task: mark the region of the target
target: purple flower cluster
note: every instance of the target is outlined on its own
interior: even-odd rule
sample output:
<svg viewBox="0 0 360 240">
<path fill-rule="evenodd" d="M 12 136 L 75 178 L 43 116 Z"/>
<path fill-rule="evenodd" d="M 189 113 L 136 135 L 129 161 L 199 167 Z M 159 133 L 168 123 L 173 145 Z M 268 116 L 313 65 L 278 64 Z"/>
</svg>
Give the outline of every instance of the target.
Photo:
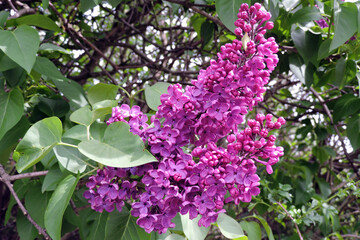
<svg viewBox="0 0 360 240">
<path fill-rule="evenodd" d="M 216 221 L 219 213 L 224 212 L 224 204 L 230 202 L 247 202 L 260 193 L 256 163 L 264 164 L 268 173 L 272 174 L 272 167 L 283 154 L 283 149 L 274 145 L 276 138 L 268 132 L 280 128 L 286 121 L 280 117 L 276 122 L 272 122 L 272 116 L 258 114 L 255 120 L 248 120 L 248 127 L 241 131 L 237 127 L 244 122 L 244 117 L 258 102 L 263 100 L 264 86 L 268 83 L 271 72 L 278 62 L 277 54 L 278 47 L 273 38 L 266 39 L 264 35 L 267 29 L 271 29 L 274 25 L 269 21 L 271 14 L 261 9 L 260 3 L 250 7 L 246 4 L 242 4 L 238 15 L 239 19 L 234 24 L 238 27 L 235 32 L 240 39 L 221 47 L 217 60 L 212 60 L 208 69 L 200 71 L 199 77 L 183 90 L 180 84 L 169 86 L 168 93 L 161 96 L 161 103 L 156 114 L 151 119 L 151 125 L 146 125 L 147 118 L 136 105 L 131 108 L 127 105 L 115 108 L 108 124 L 117 121 L 129 122 L 131 132 L 140 136 L 147 143 L 151 151 L 159 162 L 127 169 L 118 169 L 106 167 L 90 178 L 87 184 L 88 190 L 84 194 L 95 211 L 111 211 L 117 208 L 120 212 L 126 198 L 132 200 L 132 215 L 138 217 L 137 224 L 148 232 L 155 231 L 163 233 L 175 225 L 171 221 L 177 213 L 188 214 L 191 220 L 201 214 L 199 226 L 207 226 Z M 224 139 L 227 144 L 219 145 L 220 139 Z M 189 154 L 183 150 L 188 148 Z"/>
</svg>

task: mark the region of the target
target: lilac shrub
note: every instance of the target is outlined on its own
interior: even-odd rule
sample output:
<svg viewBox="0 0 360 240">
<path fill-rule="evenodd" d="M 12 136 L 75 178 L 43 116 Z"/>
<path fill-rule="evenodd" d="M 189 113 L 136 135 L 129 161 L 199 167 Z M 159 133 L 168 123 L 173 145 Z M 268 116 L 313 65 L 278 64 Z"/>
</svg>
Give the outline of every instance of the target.
<svg viewBox="0 0 360 240">
<path fill-rule="evenodd" d="M 98 170 L 96 176 L 91 176 L 86 184 L 89 189 L 83 194 L 95 211 L 113 211 L 116 207 L 119 212 L 126 201 L 131 201 L 132 215 L 138 218 L 136 223 L 148 232 L 156 231 L 162 233 L 175 226 L 171 221 L 177 213 L 188 214 L 191 220 L 201 215 L 198 225 L 207 227 L 217 220 L 218 213 L 225 212 L 224 204 L 231 202 L 238 203 L 251 201 L 251 197 L 259 194 L 260 177 L 256 173 L 258 164 L 265 165 L 267 173 L 273 173 L 272 167 L 283 154 L 283 148 L 274 146 L 276 137 L 268 133 L 272 130 L 280 128 L 286 121 L 282 118 L 272 122 L 272 115 L 257 114 L 255 119 L 248 120 L 246 128 L 240 131 L 238 126 L 244 123 L 244 116 L 263 100 L 264 86 L 268 83 L 271 72 L 278 63 L 278 46 L 273 38 L 264 38 L 266 30 L 273 28 L 273 23 L 268 21 L 272 15 L 262 9 L 260 3 L 250 7 L 246 4 L 242 4 L 238 14 L 235 33 L 240 38 L 221 47 L 221 51 L 206 70 L 201 70 L 197 79 L 192 81 L 192 85 L 183 89 L 179 83 L 168 87 L 168 93 L 161 96 L 161 103 L 149 126 L 147 116 L 141 112 L 138 106 L 129 107 L 125 104 L 115 108 L 107 124 L 121 120 L 129 124 L 131 132 L 141 137 L 159 162 L 126 169 L 108 167 Z M 226 144 L 219 144 L 219 139 L 224 139 Z M 185 148 L 191 152 L 184 152 Z"/>
</svg>

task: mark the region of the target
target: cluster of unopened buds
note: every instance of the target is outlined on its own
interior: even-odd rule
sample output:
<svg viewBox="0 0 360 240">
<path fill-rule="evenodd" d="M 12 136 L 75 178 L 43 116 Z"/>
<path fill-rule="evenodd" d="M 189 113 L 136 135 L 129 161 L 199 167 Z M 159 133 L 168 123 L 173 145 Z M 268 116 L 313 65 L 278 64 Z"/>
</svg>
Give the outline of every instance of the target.
<svg viewBox="0 0 360 240">
<path fill-rule="evenodd" d="M 269 20 L 271 15 L 258 4 L 250 7 L 246 4 L 242 4 L 238 15 L 239 19 L 234 23 L 237 27 L 235 33 L 242 40 L 236 40 L 222 47 L 217 60 L 212 60 L 207 70 L 201 70 L 197 79 L 184 89 L 178 84 L 168 87 L 168 93 L 161 96 L 161 103 L 156 114 L 151 119 L 151 126 L 147 124 L 147 116 L 141 112 L 138 106 L 129 107 L 126 103 L 114 109 L 108 124 L 117 121 L 122 121 L 130 124 L 130 131 L 139 136 L 147 143 L 152 154 L 157 158 L 158 162 L 126 169 L 107 167 L 98 171 L 96 176 L 90 177 L 87 185 L 89 189 L 84 194 L 95 211 L 112 211 L 116 208 L 120 211 L 126 201 L 131 201 L 132 215 L 138 218 L 136 223 L 148 232 L 155 231 L 162 233 L 175 226 L 171 221 L 177 213 L 189 214 L 189 218 L 193 219 L 201 215 L 198 225 L 207 227 L 217 220 L 218 213 L 225 212 L 224 204 L 230 202 L 247 202 L 260 193 L 257 171 L 257 164 L 264 164 L 269 175 L 273 172 L 272 167 L 283 154 L 283 148 L 274 146 L 276 137 L 268 132 L 279 128 L 286 122 L 282 117 L 273 122 L 271 115 L 256 114 L 256 120 L 248 120 L 247 127 L 241 132 L 238 126 L 244 122 L 244 117 L 262 98 L 271 73 L 278 61 L 277 55 L 278 47 L 273 38 L 266 39 L 264 35 L 267 29 L 271 29 L 273 25 Z M 219 144 L 219 139 L 226 139 L 227 144 Z M 189 149 L 189 154 L 183 149 Z"/>
</svg>

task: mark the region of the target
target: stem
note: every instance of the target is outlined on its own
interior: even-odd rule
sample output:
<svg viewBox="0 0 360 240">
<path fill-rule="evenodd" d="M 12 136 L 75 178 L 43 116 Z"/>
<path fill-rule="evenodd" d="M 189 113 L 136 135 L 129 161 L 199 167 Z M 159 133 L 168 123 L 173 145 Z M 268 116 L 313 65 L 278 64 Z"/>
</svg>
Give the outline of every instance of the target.
<svg viewBox="0 0 360 240">
<path fill-rule="evenodd" d="M 86 126 L 87 134 L 87 139 L 90 140 L 90 126 Z"/>
<path fill-rule="evenodd" d="M 131 98 L 131 96 L 127 90 L 120 86 L 117 87 L 119 88 L 124 91 L 124 93 L 129 97 L 127 98 Z"/>
<path fill-rule="evenodd" d="M 98 167 L 95 168 L 90 171 L 85 173 L 78 178 L 80 179 L 90 174 L 100 168 Z"/>
<path fill-rule="evenodd" d="M 72 144 L 61 142 L 60 142 L 56 145 L 70 146 L 68 147 L 78 148 L 78 146 Z"/>
<path fill-rule="evenodd" d="M 14 175 L 9 175 L 8 178 L 9 181 L 13 181 L 26 178 L 30 178 L 35 177 L 44 176 L 49 172 L 47 171 L 40 171 L 36 172 L 26 173 Z M 3 181 L 3 178 L 0 177 L 0 181 Z"/>
<path fill-rule="evenodd" d="M 279 204 L 281 208 L 285 211 L 288 216 L 293 222 L 295 226 L 300 239 L 301 240 L 303 240 L 303 238 L 299 229 L 298 226 L 295 221 L 290 214 L 280 202 L 277 202 L 278 206 Z"/>
</svg>

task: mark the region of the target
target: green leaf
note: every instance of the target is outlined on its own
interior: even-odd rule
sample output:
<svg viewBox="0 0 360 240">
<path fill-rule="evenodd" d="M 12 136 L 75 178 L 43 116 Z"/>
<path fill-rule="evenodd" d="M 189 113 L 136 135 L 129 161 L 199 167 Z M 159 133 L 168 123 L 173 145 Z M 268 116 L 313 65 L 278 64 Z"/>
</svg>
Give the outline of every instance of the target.
<svg viewBox="0 0 360 240">
<path fill-rule="evenodd" d="M 111 124 L 106 128 L 103 140 L 101 141 L 93 139 L 91 140 L 80 142 L 79 147 L 80 152 L 89 158 L 100 163 L 108 166 L 124 168 L 137 166 L 157 161 L 155 157 L 147 150 L 145 149 L 144 144 L 140 137 L 129 132 L 129 125 L 122 122 L 116 122 Z"/>
<path fill-rule="evenodd" d="M 314 80 L 314 74 L 316 74 L 316 68 L 312 63 L 308 63 L 305 70 L 305 84 L 308 88 L 309 87 L 313 84 Z"/>
<path fill-rule="evenodd" d="M 299 55 L 291 55 L 289 59 L 289 65 L 290 69 L 299 80 L 304 84 L 306 83 L 305 80 L 305 71 L 306 67 L 302 59 Z"/>
<path fill-rule="evenodd" d="M 77 125 L 69 129 L 63 134 L 63 138 L 75 139 L 78 140 L 83 141 L 88 140 L 87 137 L 87 133 L 86 126 L 82 125 Z"/>
<path fill-rule="evenodd" d="M 209 44 L 213 38 L 214 34 L 214 25 L 213 23 L 209 21 L 206 21 L 202 23 L 200 33 L 201 31 L 201 37 L 203 40 L 203 46 L 205 46 Z"/>
<path fill-rule="evenodd" d="M 35 239 L 38 235 L 38 233 L 36 229 L 23 214 L 21 211 L 18 211 L 16 219 L 16 224 L 17 232 L 19 235 L 21 240 L 31 240 Z"/>
<path fill-rule="evenodd" d="M 26 117 L 23 116 L 17 124 L 8 131 L 6 133 L 0 141 L 0 164 L 4 164 L 8 161 L 10 153 L 13 151 L 17 144 L 19 139 L 22 138 L 30 126 L 29 122 Z"/>
<path fill-rule="evenodd" d="M 116 96 L 118 92 L 118 87 L 116 86 L 117 85 L 100 83 L 90 88 L 87 95 L 89 101 L 92 106 L 96 103 L 105 100 L 115 100 Z"/>
<path fill-rule="evenodd" d="M 70 108 L 69 104 L 64 100 L 60 97 L 55 98 L 51 99 L 52 98 L 39 97 L 39 101 L 38 105 L 37 105 L 40 111 L 44 113 L 48 116 L 51 117 L 51 116 L 55 116 L 59 117 L 59 118 L 64 116 L 69 112 Z"/>
<path fill-rule="evenodd" d="M 330 196 L 331 192 L 331 188 L 329 183 L 325 180 L 321 178 L 318 178 L 317 181 L 318 182 L 322 197 L 324 198 L 322 199 L 326 199 Z"/>
<path fill-rule="evenodd" d="M 49 5 L 49 0 L 42 0 L 42 6 L 45 11 L 48 7 Z"/>
<path fill-rule="evenodd" d="M 243 231 L 239 223 L 234 219 L 224 213 L 220 213 L 218 216 L 217 223 L 221 233 L 227 238 L 232 239 L 233 239 L 245 236 Z"/>
<path fill-rule="evenodd" d="M 294 13 L 295 14 L 291 17 L 290 22 L 291 24 L 298 23 L 302 23 L 311 21 L 318 20 L 322 18 L 320 11 L 317 7 L 313 6 L 314 7 L 306 7 L 302 8 Z"/>
<path fill-rule="evenodd" d="M 111 5 L 113 8 L 117 7 L 117 5 L 118 5 L 124 0 L 108 0 L 108 1 Z"/>
<path fill-rule="evenodd" d="M 28 189 L 27 187 L 27 183 L 21 180 L 17 180 L 13 185 L 13 187 L 18 196 L 19 199 L 23 199 Z M 11 194 L 10 199 L 10 200 L 7 207 L 4 220 L 4 224 L 5 226 L 12 215 L 12 209 L 16 202 L 13 196 Z M 18 211 L 18 215 L 20 212 L 22 215 L 21 211 Z"/>
<path fill-rule="evenodd" d="M 55 145 L 61 141 L 62 129 L 62 124 L 60 120 L 56 117 L 50 117 L 42 120 L 34 124 L 27 132 L 24 137 L 20 142 L 15 150 L 20 157 L 16 165 L 18 172 L 21 172 L 30 167 L 34 165 L 41 160 L 44 156 L 48 154 Z"/>
<path fill-rule="evenodd" d="M 0 72 L 1 72 L 17 67 L 21 67 L 17 64 L 6 55 L 0 50 Z"/>
<path fill-rule="evenodd" d="M 333 114 L 333 118 L 334 122 L 336 122 L 348 116 L 358 112 L 360 109 L 360 98 L 357 97 L 352 94 L 347 94 L 340 97 L 342 98 L 337 99 L 334 108 Z"/>
<path fill-rule="evenodd" d="M 110 212 L 106 223 L 105 232 L 105 239 L 108 240 L 139 240 L 137 239 L 146 240 L 146 239 L 150 240 L 151 236 L 150 234 L 146 233 L 144 229 L 138 226 L 136 222 L 136 218 L 131 215 L 129 210 L 125 207 L 123 207 L 121 212 L 116 211 Z"/>
<path fill-rule="evenodd" d="M 159 82 L 151 86 L 146 85 L 145 88 L 145 99 L 147 104 L 152 110 L 156 111 L 158 110 L 158 106 L 162 103 L 160 101 L 160 97 L 162 94 L 166 94 L 168 88 L 171 84 L 163 82 Z"/>
<path fill-rule="evenodd" d="M 15 88 L 17 86 L 21 85 L 25 80 L 27 75 L 25 70 L 21 67 L 17 65 L 14 68 L 4 71 L 3 74 L 7 83 L 11 88 Z"/>
<path fill-rule="evenodd" d="M 59 46 L 49 43 L 44 43 L 40 45 L 39 50 L 48 51 L 56 51 L 61 52 L 67 54 L 71 54 L 71 52 Z"/>
<path fill-rule="evenodd" d="M 0 49 L 11 59 L 22 67 L 29 73 L 30 73 L 36 59 L 36 54 L 38 50 L 40 42 L 39 36 L 37 31 L 29 26 L 22 25 L 13 31 L 0 30 Z"/>
<path fill-rule="evenodd" d="M 163 240 L 185 240 L 187 239 L 182 236 L 177 234 L 172 234 L 168 236 Z"/>
<path fill-rule="evenodd" d="M 74 122 L 85 126 L 89 126 L 94 122 L 93 113 L 90 109 L 89 106 L 85 106 L 85 107 L 80 108 L 74 112 L 70 115 L 70 120 Z"/>
<path fill-rule="evenodd" d="M 85 95 L 84 91 L 80 85 L 74 81 L 70 80 L 63 76 L 54 64 L 48 58 L 42 57 L 37 57 L 34 67 L 35 71 L 51 79 L 56 86 L 72 104 L 74 104 L 77 108 L 82 107 L 88 104 Z"/>
<path fill-rule="evenodd" d="M 1 11 L 0 14 L 0 27 L 2 27 L 2 29 L 5 25 L 5 23 L 10 14 L 9 13 L 8 11 Z"/>
<path fill-rule="evenodd" d="M 349 121 L 348 125 L 347 126 L 347 135 L 354 150 L 358 150 L 356 149 L 360 148 L 360 119 L 357 115 L 356 117 L 352 117 Z M 358 104 L 360 104 L 359 102 Z"/>
<path fill-rule="evenodd" d="M 102 0 L 80 0 L 80 11 L 85 12 L 93 8 L 98 5 L 101 1 Z"/>
<path fill-rule="evenodd" d="M 256 222 L 249 222 L 244 220 L 240 222 L 240 224 L 244 231 L 246 231 L 247 234 L 249 239 L 254 240 L 261 240 L 261 229 L 258 223 Z"/>
<path fill-rule="evenodd" d="M 16 123 L 20 120 L 24 110 L 24 102 L 23 97 L 21 93 L 18 89 L 15 89 L 8 93 L 7 93 L 1 90 L 0 91 L 0 140 L 4 136 L 6 132 L 16 125 Z"/>
<path fill-rule="evenodd" d="M 246 3 L 251 6 L 251 1 L 247 0 L 216 0 L 215 4 L 216 10 L 216 12 L 221 20 L 227 28 L 234 32 L 236 27 L 235 28 L 234 22 L 238 19 L 237 15 L 239 11 L 239 9 L 242 3 Z"/>
<path fill-rule="evenodd" d="M 195 219 L 190 220 L 192 219 L 189 218 L 189 214 L 185 214 L 187 215 L 180 215 L 183 228 L 183 230 L 188 240 L 201 240 L 205 239 L 206 236 L 210 228 L 210 227 L 207 228 L 198 226 L 198 222 L 201 217 L 199 214 Z"/>
<path fill-rule="evenodd" d="M 45 226 L 44 221 L 45 208 L 43 207 L 47 205 L 49 198 L 49 197 L 48 193 L 42 193 L 40 184 L 35 184 L 37 185 L 31 184 L 25 196 L 25 206 L 29 213 L 36 223 L 43 227 Z"/>
<path fill-rule="evenodd" d="M 27 15 L 16 19 L 16 21 L 17 25 L 21 25 L 23 24 L 35 26 L 45 29 L 54 31 L 55 32 L 61 32 L 62 30 L 58 27 L 56 23 L 48 17 L 40 14 L 34 14 L 32 15 Z"/>
<path fill-rule="evenodd" d="M 42 184 L 41 192 L 43 193 L 46 191 L 51 191 L 55 190 L 58 183 L 68 175 L 69 175 L 68 172 L 62 172 L 60 169 L 58 165 L 54 165 L 48 172 L 46 175 Z"/>
<path fill-rule="evenodd" d="M 345 43 L 349 38 L 353 36 L 357 30 L 358 13 L 356 5 L 353 3 L 345 3 L 340 5 L 340 7 L 335 8 L 334 15 L 334 29 L 335 27 L 334 33 L 334 37 L 331 43 L 329 51 L 330 50 L 331 51 L 335 49 Z"/>
<path fill-rule="evenodd" d="M 100 213 L 96 213 L 96 215 L 97 215 L 93 224 L 92 224 L 90 233 L 88 238 L 86 239 L 90 240 L 94 240 L 103 239 L 105 238 L 105 230 L 106 224 L 108 217 L 109 213 L 107 212 L 104 212 Z"/>
<path fill-rule="evenodd" d="M 93 119 L 96 119 L 101 118 L 107 115 L 112 113 L 112 108 L 117 106 L 118 104 L 119 103 L 115 100 L 103 100 L 103 101 L 95 103 L 93 106 Z"/>
<path fill-rule="evenodd" d="M 335 75 L 335 79 L 333 79 L 332 83 L 342 89 L 346 83 L 356 77 L 356 69 L 357 69 L 355 61 L 351 60 L 346 60 L 342 57 L 336 62 Z"/>
<path fill-rule="evenodd" d="M 309 31 L 304 32 L 301 28 L 297 28 L 297 29 L 291 32 L 291 38 L 293 39 L 295 46 L 299 53 L 302 57 L 303 58 L 306 65 L 310 62 L 314 64 L 317 67 L 319 63 L 317 59 L 318 59 L 317 53 L 321 42 L 321 35 L 317 35 L 312 33 Z"/>
<path fill-rule="evenodd" d="M 332 40 L 333 39 L 326 39 L 326 40 L 322 42 L 319 48 L 318 55 L 318 59 L 316 60 L 320 61 L 320 60 L 325 58 L 331 55 L 335 50 L 330 51 L 330 47 Z"/>
<path fill-rule="evenodd" d="M 259 220 L 260 222 L 263 226 L 268 236 L 268 240 L 275 240 L 275 239 L 272 232 L 271 228 L 267 222 L 263 217 L 256 215 L 251 216 Z"/>
<path fill-rule="evenodd" d="M 87 158 L 83 155 L 81 154 L 77 148 L 62 145 L 58 145 L 54 147 L 54 152 L 60 164 L 66 169 L 71 172 L 76 174 L 79 172 L 81 173 L 85 171 L 87 165 L 86 164 Z"/>
<path fill-rule="evenodd" d="M 55 190 L 51 197 L 48 205 L 45 212 L 45 226 L 48 233 L 54 240 L 61 240 L 61 231 L 63 215 L 65 211 L 77 184 L 78 179 L 71 175 L 69 175 L 59 183 L 58 187 Z"/>
</svg>

